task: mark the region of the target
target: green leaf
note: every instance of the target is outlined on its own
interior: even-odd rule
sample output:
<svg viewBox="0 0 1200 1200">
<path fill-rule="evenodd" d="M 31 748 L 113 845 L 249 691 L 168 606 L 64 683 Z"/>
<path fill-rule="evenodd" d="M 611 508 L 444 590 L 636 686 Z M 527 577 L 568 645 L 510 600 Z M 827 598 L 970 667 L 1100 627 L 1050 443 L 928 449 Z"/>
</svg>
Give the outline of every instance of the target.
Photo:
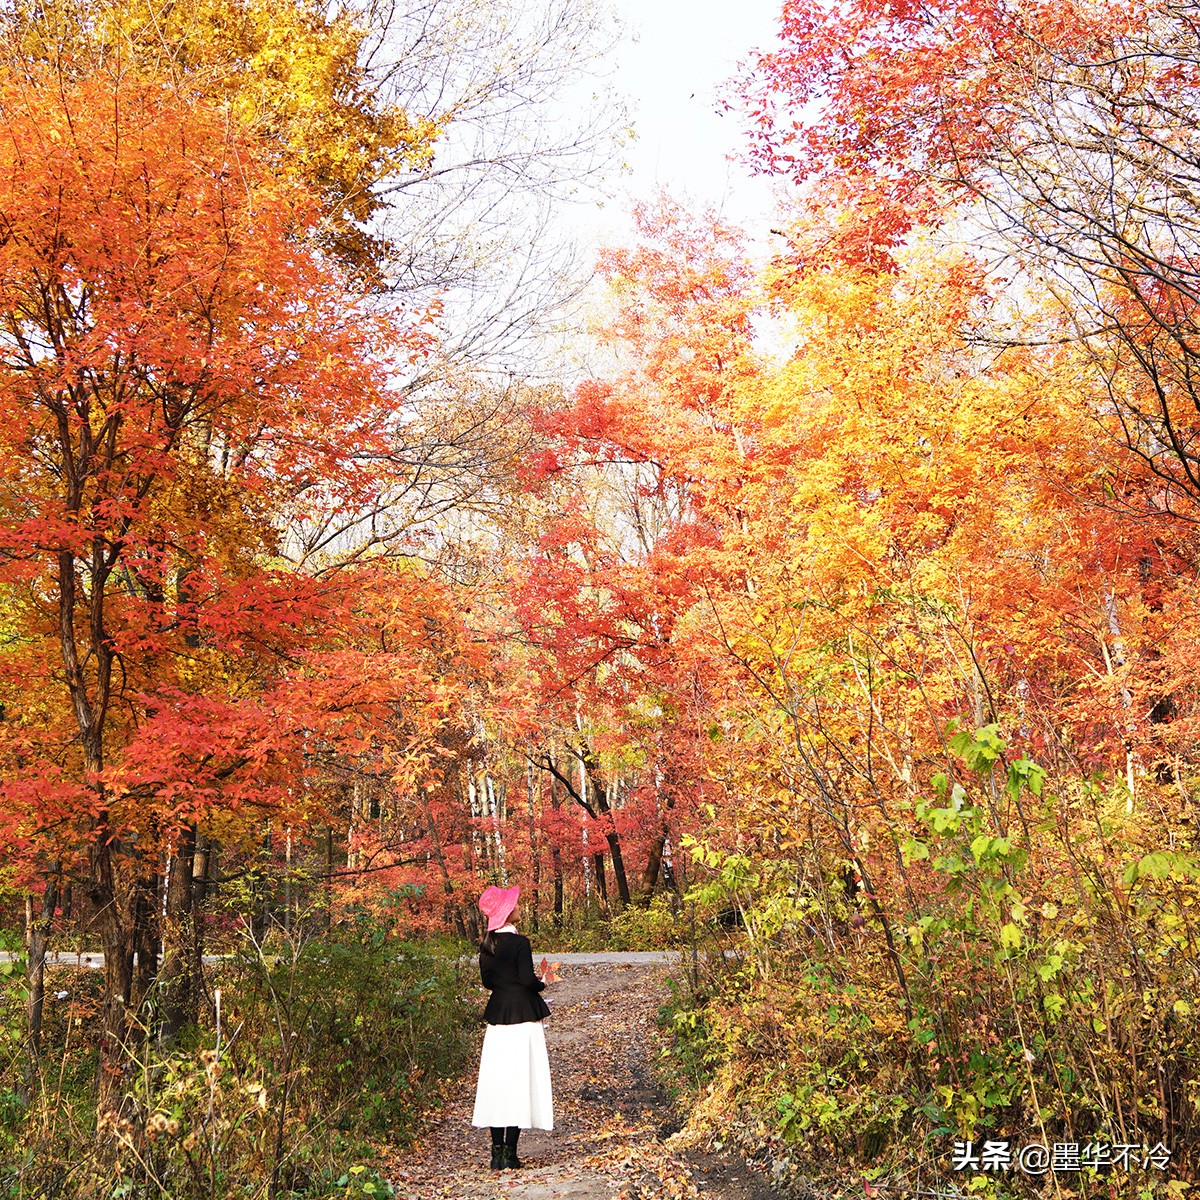
<svg viewBox="0 0 1200 1200">
<path fill-rule="evenodd" d="M 1044 962 L 1037 966 L 1036 971 L 1043 981 L 1048 982 L 1058 974 L 1061 969 L 1063 961 L 1062 956 L 1057 954 L 1050 954 Z"/>
<path fill-rule="evenodd" d="M 939 808 L 931 810 L 928 814 L 929 821 L 935 833 L 956 832 L 959 824 L 959 814 L 952 808 Z"/>
</svg>

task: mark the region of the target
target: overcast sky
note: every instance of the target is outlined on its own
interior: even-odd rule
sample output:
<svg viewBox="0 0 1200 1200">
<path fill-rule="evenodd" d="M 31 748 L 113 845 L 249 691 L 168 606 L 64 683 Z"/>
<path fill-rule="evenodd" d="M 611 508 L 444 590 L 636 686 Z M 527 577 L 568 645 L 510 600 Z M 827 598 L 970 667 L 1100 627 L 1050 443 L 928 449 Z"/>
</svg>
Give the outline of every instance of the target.
<svg viewBox="0 0 1200 1200">
<path fill-rule="evenodd" d="M 687 196 L 717 208 L 725 218 L 752 228 L 765 224 L 771 207 L 770 185 L 730 157 L 744 149 L 741 118 L 735 113 L 718 115 L 717 92 L 751 50 L 772 44 L 781 0 L 612 0 L 627 33 L 614 52 L 614 85 L 628 97 L 636 138 L 625 152 L 632 173 L 614 181 L 620 196 L 587 218 L 596 241 L 608 241 L 628 228 L 627 212 L 633 200 L 650 198 L 662 186 L 681 199 Z"/>
</svg>

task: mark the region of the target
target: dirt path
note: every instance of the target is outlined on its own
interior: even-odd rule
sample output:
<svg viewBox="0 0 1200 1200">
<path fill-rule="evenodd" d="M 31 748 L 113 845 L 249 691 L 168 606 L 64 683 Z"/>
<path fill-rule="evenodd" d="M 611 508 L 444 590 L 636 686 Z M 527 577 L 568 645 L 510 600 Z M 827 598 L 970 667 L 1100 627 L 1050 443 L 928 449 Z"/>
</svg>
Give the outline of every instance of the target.
<svg viewBox="0 0 1200 1200">
<path fill-rule="evenodd" d="M 640 1200 L 710 1198 L 714 1200 L 767 1200 L 766 1185 L 739 1164 L 693 1152 L 684 1159 L 668 1151 L 661 1141 L 678 1128 L 678 1116 L 656 1078 L 654 1063 L 660 1049 L 655 1036 L 655 1017 L 666 995 L 665 976 L 669 968 L 661 963 L 629 962 L 608 954 L 602 964 L 581 955 L 563 956 L 562 980 L 546 991 L 553 1012 L 546 1025 L 555 1099 L 556 1130 L 522 1132 L 518 1153 L 526 1165 L 519 1171 L 491 1172 L 488 1133 L 469 1126 L 474 1093 L 474 1072 L 453 1086 L 444 1105 L 409 1153 L 387 1161 L 388 1175 L 402 1200 L 448 1197 L 460 1200 Z"/>
</svg>

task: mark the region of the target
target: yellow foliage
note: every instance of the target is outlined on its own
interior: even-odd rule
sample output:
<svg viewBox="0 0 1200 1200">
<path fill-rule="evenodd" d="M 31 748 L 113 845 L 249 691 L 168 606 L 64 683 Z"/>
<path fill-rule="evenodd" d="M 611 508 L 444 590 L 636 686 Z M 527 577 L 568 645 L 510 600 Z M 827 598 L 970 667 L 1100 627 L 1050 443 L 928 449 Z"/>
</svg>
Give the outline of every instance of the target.
<svg viewBox="0 0 1200 1200">
<path fill-rule="evenodd" d="M 9 17 L 9 61 L 48 61 L 73 74 L 104 64 L 111 70 L 145 72 L 181 89 L 223 103 L 232 120 L 254 133 L 280 177 L 301 181 L 316 192 L 327 207 L 328 247 L 359 270 L 367 271 L 381 247 L 361 228 L 380 204 L 372 189 L 382 178 L 429 164 L 439 129 L 435 121 L 411 118 L 399 107 L 385 101 L 359 60 L 370 28 L 351 11 L 331 12 L 314 0 L 51 0 L 44 4 L 19 3 Z"/>
</svg>

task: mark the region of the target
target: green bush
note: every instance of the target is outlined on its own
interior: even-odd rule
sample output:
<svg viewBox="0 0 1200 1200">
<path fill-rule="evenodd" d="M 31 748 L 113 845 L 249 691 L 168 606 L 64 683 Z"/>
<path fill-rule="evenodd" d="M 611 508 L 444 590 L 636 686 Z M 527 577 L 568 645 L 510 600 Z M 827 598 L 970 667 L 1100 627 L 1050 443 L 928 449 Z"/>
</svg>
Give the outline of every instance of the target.
<svg viewBox="0 0 1200 1200">
<path fill-rule="evenodd" d="M 720 1050 L 711 1035 L 705 994 L 695 992 L 688 982 L 680 977 L 670 976 L 667 980 L 669 999 L 658 1010 L 658 1026 L 667 1036 L 670 1045 L 661 1051 L 658 1074 L 676 1100 L 682 1097 L 693 1099 L 712 1078 L 720 1062 Z"/>
<path fill-rule="evenodd" d="M 615 914 L 608 925 L 609 949 L 623 951 L 648 951 L 678 947 L 687 943 L 689 934 L 688 917 L 678 898 L 661 893 L 654 896 L 648 906 L 630 906 Z"/>
<path fill-rule="evenodd" d="M 10 1200 L 71 1196 L 72 1200 L 198 1200 L 260 1197 L 270 1180 L 278 1197 L 388 1196 L 386 1182 L 366 1165 L 379 1141 L 402 1144 L 413 1135 L 417 1115 L 435 1098 L 439 1080 L 460 1073 L 468 1053 L 474 1011 L 460 962 L 460 948 L 401 942 L 365 918 L 326 934 L 276 931 L 262 943 L 247 932 L 236 952 L 207 973 L 211 1003 L 200 1026 L 188 1031 L 170 1052 L 159 1051 L 147 1024 L 118 1111 L 96 1128 L 92 1079 L 96 1059 L 82 1022 L 65 1005 L 49 1008 L 41 1075 L 27 1109 L 15 1101 L 0 1112 L 9 1140 L 0 1169 L 0 1195 Z M 82 975 L 73 991 L 86 992 L 90 977 Z"/>
<path fill-rule="evenodd" d="M 229 999 L 224 1020 L 228 1029 L 243 1021 L 259 1030 L 253 1046 L 235 1038 L 230 1045 L 231 1058 L 246 1072 L 253 1072 L 252 1056 L 276 1064 L 305 1063 L 304 1089 L 313 1102 L 340 1130 L 403 1137 L 414 1113 L 425 1102 L 431 1082 L 459 1071 L 465 1054 L 468 1013 L 456 956 L 436 955 L 418 944 L 397 942 L 367 923 L 330 937 L 307 941 L 297 952 L 241 954 L 225 962 L 214 980 Z"/>
</svg>

